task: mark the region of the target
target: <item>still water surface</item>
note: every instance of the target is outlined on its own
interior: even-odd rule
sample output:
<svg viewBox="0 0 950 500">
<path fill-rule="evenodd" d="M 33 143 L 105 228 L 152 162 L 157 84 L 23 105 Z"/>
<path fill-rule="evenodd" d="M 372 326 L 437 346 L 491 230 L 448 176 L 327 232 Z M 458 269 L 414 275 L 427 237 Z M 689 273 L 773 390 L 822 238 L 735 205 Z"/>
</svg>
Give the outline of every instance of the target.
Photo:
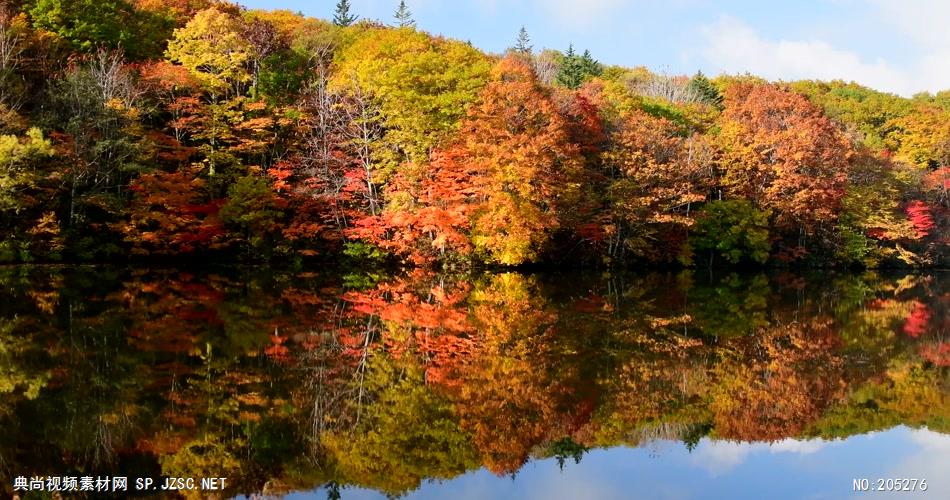
<svg viewBox="0 0 950 500">
<path fill-rule="evenodd" d="M 800 498 L 890 497 L 882 492 L 853 493 L 853 479 L 926 479 L 928 490 L 889 496 L 950 499 L 950 274 L 744 274 L 693 272 L 609 276 L 597 273 L 456 275 L 418 272 L 402 274 L 273 273 L 263 269 L 219 269 L 193 273 L 97 268 L 0 267 L 0 492 L 9 496 L 16 476 L 227 477 L 227 496 L 286 495 L 290 498 Z"/>
</svg>

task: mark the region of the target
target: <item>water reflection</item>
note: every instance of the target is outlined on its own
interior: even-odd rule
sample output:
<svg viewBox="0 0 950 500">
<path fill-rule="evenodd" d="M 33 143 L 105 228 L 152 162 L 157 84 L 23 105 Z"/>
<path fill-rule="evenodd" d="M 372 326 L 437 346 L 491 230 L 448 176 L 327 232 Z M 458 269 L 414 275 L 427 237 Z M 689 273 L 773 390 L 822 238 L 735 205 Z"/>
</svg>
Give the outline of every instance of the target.
<svg viewBox="0 0 950 500">
<path fill-rule="evenodd" d="M 563 474 L 628 467 L 672 447 L 643 479 L 658 496 L 682 487 L 680 461 L 711 476 L 732 474 L 750 462 L 761 477 L 782 477 L 789 465 L 763 457 L 820 456 L 841 448 L 847 456 L 873 436 L 904 435 L 901 445 L 850 458 L 859 465 L 864 455 L 898 471 L 903 450 L 932 443 L 944 452 L 950 427 L 950 275 L 884 276 L 875 274 L 761 275 L 656 274 L 623 276 L 490 274 L 458 276 L 417 272 L 394 277 L 273 274 L 261 270 L 190 274 L 168 272 L 13 267 L 0 271 L 0 476 L 8 495 L 15 476 L 121 474 L 129 476 L 229 477 L 229 492 L 278 494 L 320 488 L 319 495 L 362 493 L 438 495 L 476 478 Z M 542 487 L 519 478 L 509 496 L 537 496 Z M 832 498 L 849 492 L 851 476 L 842 476 Z M 595 474 L 572 485 L 560 481 L 563 493 L 601 477 Z"/>
<path fill-rule="evenodd" d="M 950 436 L 929 431 L 900 427 L 887 431 L 855 436 L 846 441 L 817 439 L 801 440 L 788 439 L 775 443 L 742 443 L 703 438 L 691 452 L 680 443 L 663 440 L 641 448 L 616 448 L 591 450 L 579 464 L 571 464 L 560 471 L 554 459 L 543 459 L 525 466 L 513 479 L 497 477 L 485 470 L 471 472 L 448 482 L 428 483 L 408 496 L 419 500 L 448 498 L 459 499 L 508 498 L 545 500 L 552 498 L 639 498 L 657 500 L 692 498 L 709 499 L 837 499 L 853 496 L 852 478 L 921 477 L 933 478 L 926 492 L 901 493 L 867 492 L 862 495 L 887 498 L 927 498 L 944 499 L 950 497 L 950 484 L 943 478 L 950 455 Z M 344 489 L 345 497 L 356 499 L 382 499 L 384 495 L 366 488 Z M 327 497 L 327 488 L 289 494 L 288 500 L 322 499 Z"/>
</svg>

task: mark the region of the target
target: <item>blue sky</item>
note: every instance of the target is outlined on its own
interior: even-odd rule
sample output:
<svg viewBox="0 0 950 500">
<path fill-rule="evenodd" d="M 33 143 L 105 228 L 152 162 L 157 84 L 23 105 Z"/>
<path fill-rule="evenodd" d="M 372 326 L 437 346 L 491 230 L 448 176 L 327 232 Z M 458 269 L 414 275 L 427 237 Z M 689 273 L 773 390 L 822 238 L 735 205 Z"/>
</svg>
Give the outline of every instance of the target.
<svg viewBox="0 0 950 500">
<path fill-rule="evenodd" d="M 470 42 L 487 51 L 500 52 L 512 44 L 519 28 L 525 25 L 536 48 L 566 49 L 571 42 L 579 49 L 589 49 L 602 63 L 641 66 L 672 74 L 690 74 L 699 69 L 708 74 L 749 72 L 778 81 L 807 78 L 852 80 L 875 88 L 904 95 L 950 88 L 950 2 L 937 0 L 801 0 L 795 1 L 697 0 L 405 0 L 421 29 Z M 287 9 L 322 18 L 330 18 L 337 0 L 238 0 L 249 8 Z M 363 17 L 390 22 L 398 0 L 351 0 L 353 12 Z"/>
</svg>

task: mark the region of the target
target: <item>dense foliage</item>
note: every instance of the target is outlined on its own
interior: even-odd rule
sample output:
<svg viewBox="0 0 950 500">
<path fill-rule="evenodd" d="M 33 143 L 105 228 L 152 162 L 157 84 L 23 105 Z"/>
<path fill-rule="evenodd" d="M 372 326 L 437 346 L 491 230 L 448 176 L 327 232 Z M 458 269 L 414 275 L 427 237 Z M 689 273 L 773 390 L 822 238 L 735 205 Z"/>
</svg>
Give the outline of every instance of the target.
<svg viewBox="0 0 950 500">
<path fill-rule="evenodd" d="M 0 261 L 68 261 L 170 258 L 301 262 L 305 259 L 371 255 L 418 266 L 518 265 L 543 262 L 618 265 L 633 263 L 909 266 L 944 265 L 950 257 L 950 107 L 946 93 L 903 98 L 843 82 L 770 83 L 750 77 L 666 76 L 638 68 L 604 67 L 588 51 L 535 51 L 523 29 L 506 55 L 484 54 L 468 44 L 419 31 L 405 3 L 395 3 L 391 26 L 360 19 L 347 1 L 338 2 L 331 22 L 282 11 L 256 11 L 213 0 L 31 0 L 26 2 L 0 1 Z"/>
</svg>

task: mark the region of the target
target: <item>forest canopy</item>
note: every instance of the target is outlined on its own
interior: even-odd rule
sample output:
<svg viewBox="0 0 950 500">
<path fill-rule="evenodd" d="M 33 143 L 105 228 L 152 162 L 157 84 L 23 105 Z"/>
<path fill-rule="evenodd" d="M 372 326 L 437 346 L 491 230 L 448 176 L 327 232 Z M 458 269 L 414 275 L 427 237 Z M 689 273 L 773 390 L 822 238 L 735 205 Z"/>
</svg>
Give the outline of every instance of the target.
<svg viewBox="0 0 950 500">
<path fill-rule="evenodd" d="M 559 50 L 535 49 L 526 30 L 512 34 L 512 47 L 503 54 L 488 54 L 464 42 L 426 33 L 403 4 L 387 22 L 366 20 L 341 1 L 332 20 L 320 20 L 281 10 L 260 11 L 217 0 L 0 0 L 0 262 L 101 261 L 177 258 L 218 261 L 291 262 L 337 258 L 378 259 L 414 266 L 561 264 L 934 266 L 947 264 L 950 253 L 950 103 L 945 92 L 904 98 L 843 81 L 770 82 L 751 76 L 670 75 L 602 64 L 579 44 Z"/>
</svg>

